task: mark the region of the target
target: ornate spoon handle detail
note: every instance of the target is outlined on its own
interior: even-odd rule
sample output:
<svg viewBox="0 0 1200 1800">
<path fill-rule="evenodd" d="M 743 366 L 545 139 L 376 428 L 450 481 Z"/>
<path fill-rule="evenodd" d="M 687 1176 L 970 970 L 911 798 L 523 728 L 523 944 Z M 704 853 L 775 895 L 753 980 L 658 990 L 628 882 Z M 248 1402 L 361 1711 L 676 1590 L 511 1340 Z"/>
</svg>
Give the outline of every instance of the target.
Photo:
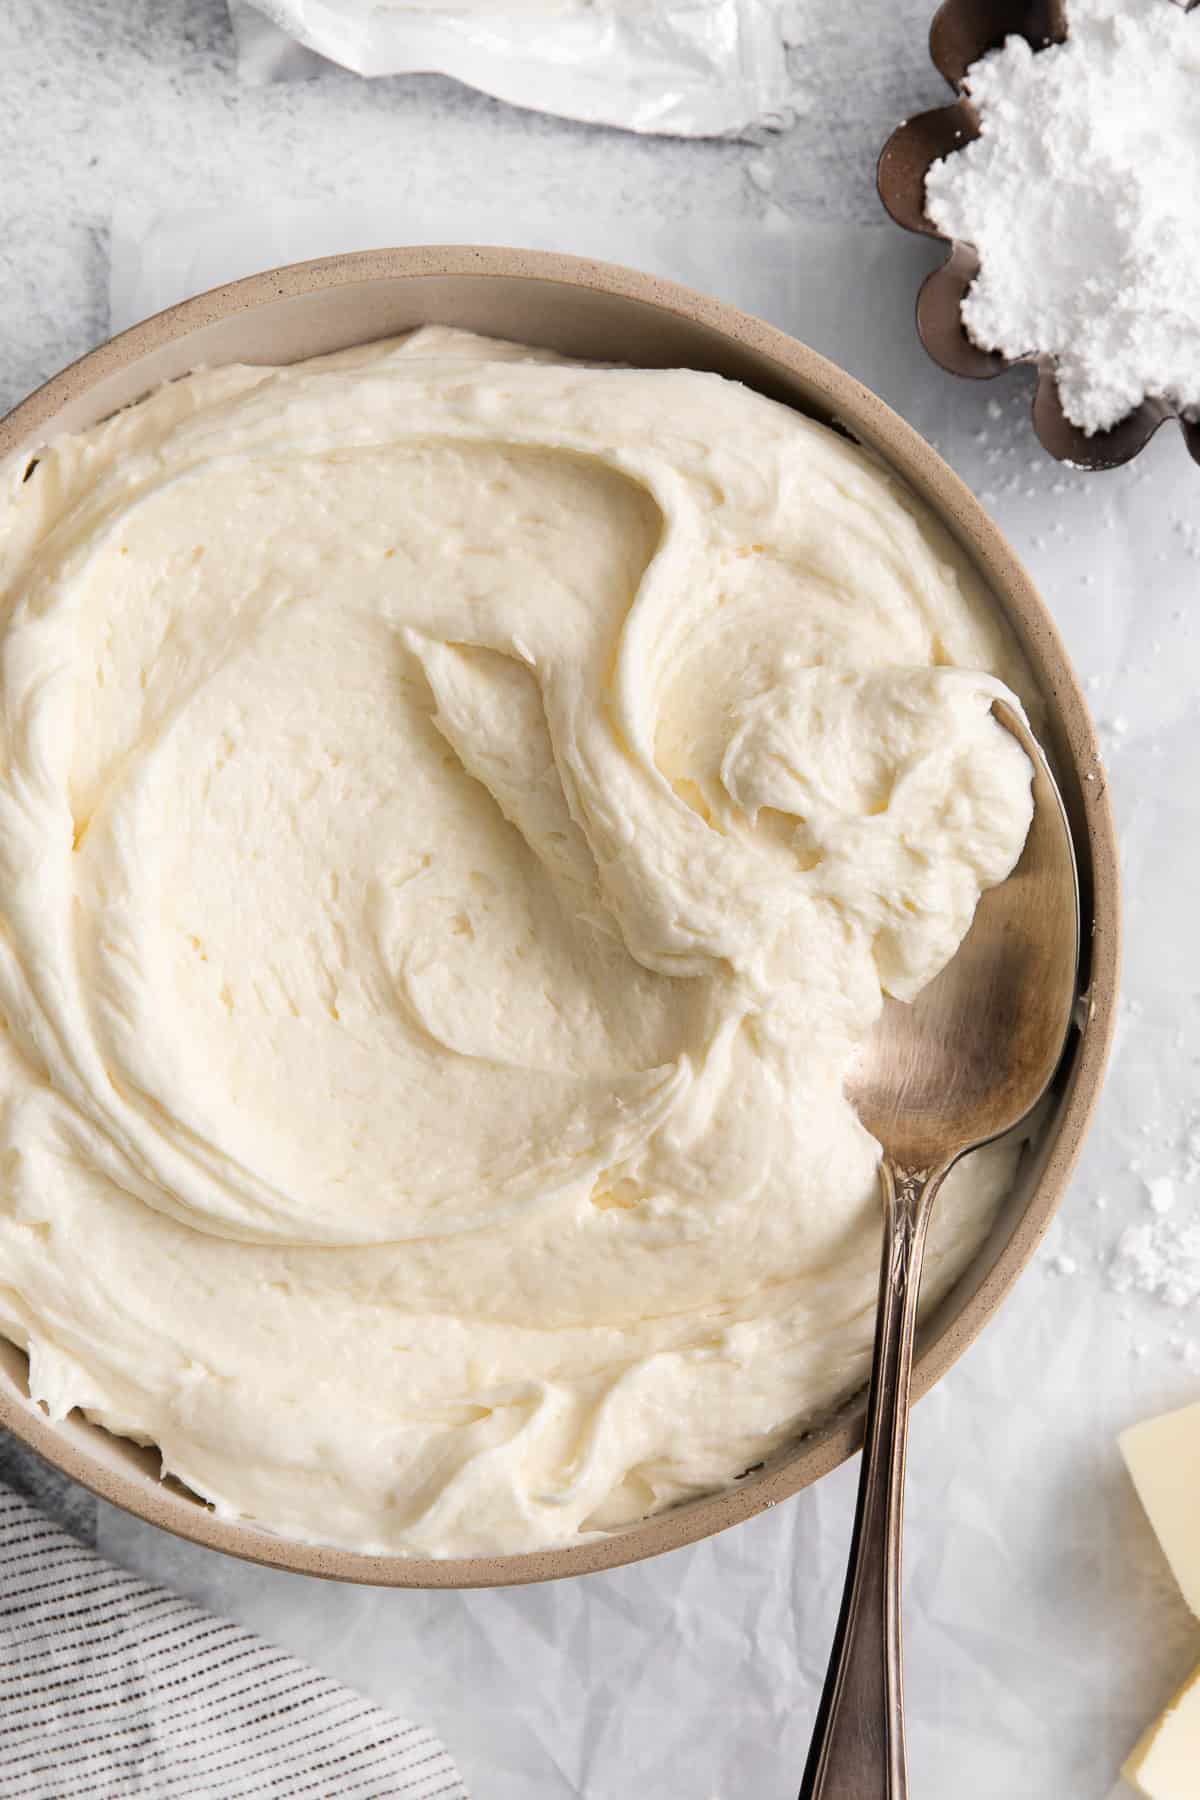
<svg viewBox="0 0 1200 1800">
<path fill-rule="evenodd" d="M 901 1636 L 901 1583 L 903 1498 L 912 1358 L 923 1254 L 932 1205 L 947 1169 L 902 1169 L 885 1157 L 881 1165 L 885 1224 L 874 1357 L 868 1394 L 863 1457 L 848 1569 L 838 1624 L 799 1800 L 907 1800 L 907 1782 L 904 1735 Z"/>
</svg>

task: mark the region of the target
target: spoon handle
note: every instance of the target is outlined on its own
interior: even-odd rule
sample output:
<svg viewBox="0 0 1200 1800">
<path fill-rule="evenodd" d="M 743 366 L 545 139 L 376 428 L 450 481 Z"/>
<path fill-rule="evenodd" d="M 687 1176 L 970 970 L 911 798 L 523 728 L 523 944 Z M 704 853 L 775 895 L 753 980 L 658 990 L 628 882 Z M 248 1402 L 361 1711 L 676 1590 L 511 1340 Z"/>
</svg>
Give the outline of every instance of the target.
<svg viewBox="0 0 1200 1800">
<path fill-rule="evenodd" d="M 885 1156 L 881 1164 L 885 1222 L 874 1355 L 868 1394 L 864 1446 L 853 1535 L 841 1609 L 799 1800 L 906 1800 L 907 1784 L 904 1733 L 901 1640 L 901 1543 L 910 1382 L 922 1260 L 933 1203 L 946 1169 L 901 1169 Z"/>
</svg>

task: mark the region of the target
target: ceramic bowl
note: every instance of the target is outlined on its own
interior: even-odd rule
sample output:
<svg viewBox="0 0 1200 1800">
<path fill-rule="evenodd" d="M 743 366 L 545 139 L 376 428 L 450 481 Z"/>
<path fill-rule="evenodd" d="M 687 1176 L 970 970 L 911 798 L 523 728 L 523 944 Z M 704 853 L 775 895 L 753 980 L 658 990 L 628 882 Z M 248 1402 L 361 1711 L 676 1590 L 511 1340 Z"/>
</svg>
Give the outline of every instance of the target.
<svg viewBox="0 0 1200 1800">
<path fill-rule="evenodd" d="M 949 105 L 916 115 L 897 128 L 881 152 L 877 172 L 877 188 L 887 212 L 908 230 L 938 239 L 949 247 L 945 262 L 927 277 L 917 298 L 917 329 L 926 351 L 947 372 L 972 379 L 990 379 L 1016 366 L 1013 360 L 978 347 L 968 336 L 961 317 L 961 304 L 979 269 L 979 259 L 972 245 L 943 237 L 925 215 L 925 183 L 929 167 L 979 136 L 979 117 L 965 91 L 967 70 L 989 51 L 999 48 L 1012 35 L 1022 36 L 1036 52 L 1065 39 L 1069 22 L 1063 0 L 946 0 L 935 15 L 930 32 L 930 53 L 934 64 L 958 97 Z M 1200 422 L 1183 418 L 1168 400 L 1151 396 L 1112 428 L 1089 436 L 1066 416 L 1061 403 L 1054 357 L 1033 354 L 1020 359 L 1038 370 L 1031 412 L 1034 430 L 1043 447 L 1058 461 L 1087 470 L 1107 470 L 1130 461 L 1168 419 L 1177 419 L 1192 457 L 1200 463 Z"/>
<path fill-rule="evenodd" d="M 1043 738 L 1057 768 L 1075 839 L 1082 885 L 1084 959 L 1078 1017 L 1037 1143 L 1024 1160 L 1014 1191 L 969 1270 L 924 1326 L 915 1367 L 915 1390 L 922 1394 L 948 1370 L 1000 1305 L 1041 1238 L 1061 1198 L 1099 1093 L 1115 1012 L 1118 948 L 1118 874 L 1112 822 L 1092 722 L 1052 620 L 1012 551 L 970 493 L 925 441 L 853 378 L 782 332 L 688 289 L 620 268 L 560 256 L 495 249 L 424 248 L 377 251 L 316 261 L 260 274 L 176 306 L 106 343 L 53 379 L 0 423 L 0 455 L 35 455 L 52 436 L 90 426 L 163 382 L 205 364 L 287 362 L 393 335 L 429 321 L 534 344 L 580 358 L 716 370 L 853 435 L 898 473 L 946 525 L 989 588 L 1023 648 L 1047 712 Z M 0 1422 L 56 1466 L 107 1500 L 201 1545 L 294 1571 L 393 1586 L 483 1586 L 583 1574 L 671 1550 L 742 1521 L 812 1483 L 847 1458 L 860 1443 L 862 1396 L 727 1490 L 678 1507 L 597 1541 L 533 1555 L 445 1560 L 371 1556 L 290 1541 L 256 1526 L 224 1520 L 172 1479 L 160 1480 L 157 1456 L 74 1415 L 55 1424 L 28 1398 L 25 1358 L 0 1340 Z"/>
</svg>

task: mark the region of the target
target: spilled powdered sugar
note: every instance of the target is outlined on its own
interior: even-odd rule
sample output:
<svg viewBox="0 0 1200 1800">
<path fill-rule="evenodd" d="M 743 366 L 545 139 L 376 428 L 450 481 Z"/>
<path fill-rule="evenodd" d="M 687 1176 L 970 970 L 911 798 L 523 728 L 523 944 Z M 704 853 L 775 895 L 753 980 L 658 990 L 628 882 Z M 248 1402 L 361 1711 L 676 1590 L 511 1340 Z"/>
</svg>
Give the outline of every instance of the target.
<svg viewBox="0 0 1200 1800">
<path fill-rule="evenodd" d="M 1046 352 L 1057 359 L 1059 392 L 1066 415 L 1089 434 L 1110 428 L 1150 396 L 1164 396 L 1184 410 L 1200 405 L 1200 9 L 1188 15 L 1174 0 L 1070 0 L 1068 40 L 1035 53 L 1025 38 L 1015 37 L 971 67 L 966 87 L 982 121 L 979 138 L 932 165 L 927 178 L 926 211 L 940 232 L 976 246 L 982 266 L 961 307 L 965 327 L 975 343 L 1011 358 Z"/>
<path fill-rule="evenodd" d="M 1172 1308 L 1185 1309 L 1200 1303 L 1200 1204 L 1192 1188 L 1181 1195 L 1175 1178 L 1165 1174 L 1146 1181 L 1146 1203 L 1150 1216 L 1127 1227 L 1118 1240 L 1109 1265 L 1109 1284 L 1117 1293 L 1136 1292 L 1156 1298 Z M 1192 1156 L 1180 1171 L 1184 1181 L 1200 1172 Z"/>
</svg>

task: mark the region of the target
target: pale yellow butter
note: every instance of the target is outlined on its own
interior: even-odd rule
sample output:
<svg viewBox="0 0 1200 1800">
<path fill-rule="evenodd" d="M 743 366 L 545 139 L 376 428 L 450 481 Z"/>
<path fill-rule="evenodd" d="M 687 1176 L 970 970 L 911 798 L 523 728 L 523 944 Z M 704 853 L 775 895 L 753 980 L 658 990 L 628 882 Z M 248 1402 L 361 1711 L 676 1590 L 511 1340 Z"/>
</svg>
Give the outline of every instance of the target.
<svg viewBox="0 0 1200 1800">
<path fill-rule="evenodd" d="M 1195 1800 L 1200 1791 L 1200 1670 L 1198 1668 L 1157 1722 L 1146 1732 L 1124 1766 L 1123 1779 L 1148 1800 Z"/>
<path fill-rule="evenodd" d="M 1121 1435 L 1120 1446 L 1140 1498 L 1187 1603 L 1200 1617 L 1200 1403 L 1137 1424 Z M 1194 1780 L 1193 1792 L 1200 1795 L 1200 1773 Z"/>
</svg>

